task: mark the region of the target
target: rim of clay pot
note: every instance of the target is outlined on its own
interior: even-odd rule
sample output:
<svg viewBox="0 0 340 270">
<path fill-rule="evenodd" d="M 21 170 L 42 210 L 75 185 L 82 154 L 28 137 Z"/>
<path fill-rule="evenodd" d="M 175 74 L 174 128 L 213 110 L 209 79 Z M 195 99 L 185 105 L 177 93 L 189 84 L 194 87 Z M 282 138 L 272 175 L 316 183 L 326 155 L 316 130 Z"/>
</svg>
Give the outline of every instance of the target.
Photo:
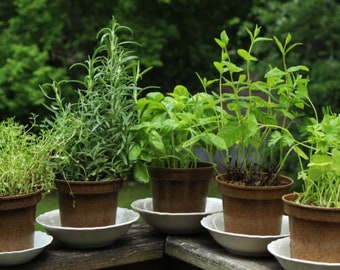
<svg viewBox="0 0 340 270">
<path fill-rule="evenodd" d="M 10 196 L 0 196 L 0 210 L 8 210 L 17 208 L 21 208 L 28 207 L 34 205 L 36 205 L 41 199 L 41 195 L 43 191 L 43 187 L 39 187 L 39 189 L 30 193 L 18 195 Z"/>
<path fill-rule="evenodd" d="M 295 201 L 299 195 L 298 193 L 288 193 L 290 194 L 283 195 L 282 198 L 284 205 L 284 211 L 287 215 L 303 219 L 319 221 L 321 220 L 324 222 L 340 222 L 340 208 L 330 207 L 323 207 L 310 205 L 302 204 L 295 202 Z"/>
<path fill-rule="evenodd" d="M 280 180 L 281 185 L 273 186 L 246 186 L 219 180 L 224 174 L 220 174 L 215 177 L 215 179 L 219 185 L 219 189 L 222 194 L 228 194 L 230 197 L 259 200 L 268 199 L 266 200 L 275 199 L 281 199 L 282 196 L 289 192 L 290 187 L 293 185 L 294 181 L 289 177 L 281 175 Z M 264 193 L 266 194 L 264 198 Z"/>
<path fill-rule="evenodd" d="M 77 189 L 77 193 L 81 194 L 81 193 L 85 194 L 89 194 L 88 189 L 91 186 L 96 186 L 96 193 L 105 193 L 120 190 L 123 184 L 123 180 L 120 178 L 116 178 L 111 180 L 95 181 L 90 181 L 70 180 L 72 181 L 65 180 L 55 179 L 55 183 L 59 192 L 65 193 L 69 193 L 71 190 L 71 186 Z M 93 191 L 89 192 L 93 194 Z"/>
</svg>

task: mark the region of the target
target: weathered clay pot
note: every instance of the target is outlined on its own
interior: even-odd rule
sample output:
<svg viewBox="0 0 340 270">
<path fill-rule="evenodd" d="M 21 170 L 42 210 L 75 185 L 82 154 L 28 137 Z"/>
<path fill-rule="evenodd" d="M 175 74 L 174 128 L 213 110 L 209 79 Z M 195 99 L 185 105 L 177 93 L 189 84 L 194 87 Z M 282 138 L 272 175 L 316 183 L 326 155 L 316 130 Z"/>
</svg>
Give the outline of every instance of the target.
<svg viewBox="0 0 340 270">
<path fill-rule="evenodd" d="M 219 190 L 222 195 L 224 218 L 224 223 L 225 231 L 242 234 L 255 235 L 280 235 L 283 212 L 282 196 L 288 193 L 293 183 L 293 179 L 283 176 L 281 176 L 279 180 L 282 185 L 276 186 L 265 186 L 261 187 L 257 186 L 245 186 L 233 183 L 222 181 L 223 177 L 223 174 L 216 176 Z"/>
<path fill-rule="evenodd" d="M 58 193 L 58 197 L 61 225 L 67 227 L 91 227 L 106 226 L 115 224 L 118 197 L 118 193 L 122 186 L 122 180 L 118 179 L 108 181 L 73 181 L 55 180 Z"/>
<path fill-rule="evenodd" d="M 321 262 L 332 263 L 340 263 L 340 208 L 329 208 L 312 206 L 300 204 L 294 202 L 298 196 L 298 194 L 288 194 L 282 197 L 284 204 L 284 211 L 289 217 L 290 241 L 290 248 L 292 258 Z"/>
<path fill-rule="evenodd" d="M 199 212 L 204 212 L 205 210 L 210 181 L 213 179 L 214 173 L 214 169 L 213 165 L 206 163 L 199 163 L 197 168 L 190 168 L 186 169 L 182 168 L 166 168 L 148 167 L 152 189 L 153 205 L 153 210 L 160 212 L 180 213 Z"/>
<path fill-rule="evenodd" d="M 35 192 L 23 195 L 4 197 L 0 197 L 0 235 L 1 233 L 0 242 L 0 252 L 9 251 L 14 251 L 32 248 L 34 244 L 34 233 L 35 229 L 34 227 L 36 211 L 36 206 L 41 199 L 42 188 Z"/>
</svg>

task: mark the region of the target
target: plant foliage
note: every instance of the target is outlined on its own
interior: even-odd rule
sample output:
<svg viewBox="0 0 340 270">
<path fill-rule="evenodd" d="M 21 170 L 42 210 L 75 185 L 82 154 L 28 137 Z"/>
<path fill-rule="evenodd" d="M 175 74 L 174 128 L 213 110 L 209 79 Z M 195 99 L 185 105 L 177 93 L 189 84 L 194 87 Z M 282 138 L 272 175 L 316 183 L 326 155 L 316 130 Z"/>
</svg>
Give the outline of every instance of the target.
<svg viewBox="0 0 340 270">
<path fill-rule="evenodd" d="M 135 133 L 135 143 L 130 154 L 130 160 L 138 160 L 135 167 L 135 179 L 146 182 L 149 180 L 146 164 L 153 166 L 168 168 L 185 168 L 196 167 L 197 163 L 199 159 L 195 151 L 199 148 L 208 149 L 215 148 L 224 149 L 224 141 L 215 135 L 215 129 L 216 117 L 218 113 L 215 99 L 211 94 L 205 93 L 190 94 L 186 87 L 179 85 L 174 88 L 173 92 L 169 93 L 165 96 L 160 92 L 154 92 L 148 93 L 146 97 L 138 99 L 136 107 L 138 111 L 139 119 L 138 123 L 132 128 Z"/>
<path fill-rule="evenodd" d="M 308 135 L 307 145 L 310 150 L 310 157 L 306 168 L 301 165 L 302 169 L 299 173 L 298 178 L 303 180 L 303 190 L 298 198 L 298 202 L 317 206 L 328 207 L 340 207 L 340 124 L 340 115 L 332 113 L 328 110 L 325 110 L 323 118 L 320 122 L 317 117 L 309 119 L 309 124 L 303 127 L 304 135 Z"/>
<path fill-rule="evenodd" d="M 45 93 L 48 86 L 53 89 L 55 96 L 51 97 L 55 103 L 49 109 L 55 114 L 54 119 L 47 121 L 54 132 L 55 140 L 61 144 L 56 150 L 58 157 L 55 170 L 59 178 L 67 180 L 108 180 L 119 177 L 125 178 L 129 173 L 131 165 L 128 159 L 128 155 L 133 136 L 129 129 L 137 120 L 137 114 L 134 108 L 135 100 L 142 89 L 137 86 L 137 82 L 141 75 L 139 68 L 138 58 L 125 48 L 136 43 L 132 41 L 119 41 L 117 33 L 123 31 L 131 32 L 129 28 L 121 26 L 113 17 L 111 27 L 102 28 L 98 33 L 99 44 L 91 57 L 83 63 L 78 63 L 72 66 L 83 68 L 88 73 L 80 80 L 54 82 L 42 88 Z M 67 84 L 80 86 L 76 91 L 79 99 L 74 103 L 67 103 L 62 100 L 62 88 Z"/>
<path fill-rule="evenodd" d="M 22 195 L 36 191 L 42 187 L 46 193 L 51 190 L 54 185 L 54 175 L 51 162 L 52 162 L 51 152 L 55 145 L 48 133 L 44 132 L 38 135 L 17 122 L 16 123 L 12 117 L 0 123 L 0 197 L 9 196 Z"/>
<path fill-rule="evenodd" d="M 260 27 L 256 26 L 253 31 L 247 30 L 250 41 L 248 48 L 241 48 L 236 50 L 236 56 L 229 51 L 229 38 L 225 30 L 215 40 L 221 51 L 221 60 L 213 62 L 218 74 L 218 78 L 210 80 L 200 77 L 201 83 L 205 89 L 218 84 L 218 96 L 221 108 L 217 135 L 224 140 L 226 145 L 224 162 L 230 178 L 242 182 L 247 185 L 277 185 L 276 180 L 283 168 L 289 154 L 294 151 L 299 155 L 304 155 L 291 131 L 296 127 L 297 121 L 302 117 L 305 104 L 309 99 L 307 88 L 308 79 L 302 74 L 309 71 L 305 65 L 287 66 L 286 57 L 300 43 L 291 43 L 291 37 L 289 33 L 282 43 L 275 35 L 273 39 L 260 36 Z M 269 43 L 279 50 L 282 60 L 282 67 L 268 65 L 269 69 L 262 78 L 253 71 L 253 66 L 261 60 L 254 53 L 254 47 Z M 235 149 L 235 154 L 231 156 L 230 148 Z"/>
</svg>

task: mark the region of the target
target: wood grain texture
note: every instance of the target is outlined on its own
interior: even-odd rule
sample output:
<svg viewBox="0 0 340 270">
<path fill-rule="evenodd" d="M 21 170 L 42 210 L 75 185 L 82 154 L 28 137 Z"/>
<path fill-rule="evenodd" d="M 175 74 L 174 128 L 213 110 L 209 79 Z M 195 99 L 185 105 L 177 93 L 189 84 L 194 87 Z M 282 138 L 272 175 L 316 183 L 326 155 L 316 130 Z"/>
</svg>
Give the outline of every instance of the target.
<svg viewBox="0 0 340 270">
<path fill-rule="evenodd" d="M 273 257 L 257 258 L 253 258 L 234 255 L 229 253 L 215 242 L 211 236 L 207 233 L 193 236 L 171 236 L 167 237 L 165 247 L 165 254 L 186 262 L 202 269 L 217 270 L 284 270 Z"/>
<path fill-rule="evenodd" d="M 120 239 L 107 247 L 96 249 L 83 249 L 85 250 L 67 248 L 60 243 L 54 242 L 33 260 L 26 264 L 15 266 L 14 269 L 45 270 L 66 270 L 70 269 L 75 270 L 100 269 L 135 263 L 163 258 L 163 252 L 164 248 L 165 236 L 157 232 L 144 222 L 138 222 L 133 224 L 128 233 Z M 13 269 L 13 267 L 0 267 L 0 269 Z"/>
<path fill-rule="evenodd" d="M 261 258 L 252 258 L 233 255 L 229 253 L 216 243 L 207 231 L 201 234 L 184 236 L 167 236 L 156 231 L 144 222 L 136 222 L 131 228 L 127 234 L 117 241 L 108 247 L 96 249 L 88 249 L 82 250 L 69 248 L 55 241 L 39 255 L 29 263 L 12 267 L 0 267 L 1 270 L 80 270 L 106 269 L 129 270 L 139 269 L 184 270 L 202 269 L 215 270 L 281 270 L 283 269 L 273 257 Z"/>
</svg>

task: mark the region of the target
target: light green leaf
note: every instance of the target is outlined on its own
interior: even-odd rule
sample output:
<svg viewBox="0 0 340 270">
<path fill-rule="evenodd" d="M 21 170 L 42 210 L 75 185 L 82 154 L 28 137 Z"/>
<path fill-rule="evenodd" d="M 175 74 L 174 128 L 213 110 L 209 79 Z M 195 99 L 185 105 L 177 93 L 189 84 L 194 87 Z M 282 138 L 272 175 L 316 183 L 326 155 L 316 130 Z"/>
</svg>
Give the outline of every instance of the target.
<svg viewBox="0 0 340 270">
<path fill-rule="evenodd" d="M 272 69 L 265 74 L 265 78 L 269 78 L 276 77 L 280 78 L 286 75 L 286 73 L 278 68 L 276 67 Z"/>
<path fill-rule="evenodd" d="M 220 62 L 215 61 L 214 63 L 213 63 L 215 67 L 220 74 L 223 74 L 224 72 L 224 67 L 222 63 Z"/>
<path fill-rule="evenodd" d="M 165 147 L 163 143 L 162 138 L 159 133 L 155 130 L 151 130 L 149 138 L 149 144 L 156 150 L 162 153 L 166 152 L 165 151 Z"/>
<path fill-rule="evenodd" d="M 144 163 L 138 162 L 134 165 L 133 174 L 134 172 L 134 179 L 141 182 L 146 183 L 150 182 L 149 181 L 149 174 L 147 168 Z"/>
<path fill-rule="evenodd" d="M 244 60 L 248 62 L 249 61 L 257 61 L 257 58 L 253 56 L 245 50 L 243 49 L 238 49 L 237 51 L 238 55 L 242 57 Z"/>
</svg>

